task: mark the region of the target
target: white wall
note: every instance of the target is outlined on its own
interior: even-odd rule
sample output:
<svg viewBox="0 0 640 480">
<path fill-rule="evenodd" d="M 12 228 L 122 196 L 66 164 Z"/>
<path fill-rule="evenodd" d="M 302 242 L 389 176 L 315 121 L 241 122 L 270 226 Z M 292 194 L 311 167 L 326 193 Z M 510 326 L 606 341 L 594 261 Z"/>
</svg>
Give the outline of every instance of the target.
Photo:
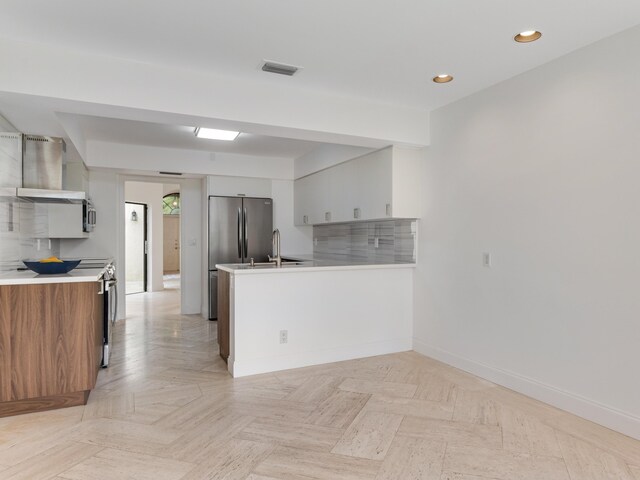
<svg viewBox="0 0 640 480">
<path fill-rule="evenodd" d="M 208 195 L 221 196 L 236 196 L 241 195 L 249 197 L 260 197 L 269 198 L 271 195 L 271 180 L 263 178 L 248 178 L 236 176 L 207 176 L 207 187 Z"/>
<path fill-rule="evenodd" d="M 294 178 L 299 178 L 335 165 L 360 156 L 374 150 L 370 148 L 342 145 L 333 145 L 329 144 L 319 146 L 310 152 L 296 159 L 294 165 Z"/>
<path fill-rule="evenodd" d="M 0 116 L 0 128 L 2 132 L 17 132 L 18 130 L 5 118 L 1 115 Z"/>
<path fill-rule="evenodd" d="M 180 187 L 179 184 L 163 184 L 163 195 L 179 192 Z"/>
<path fill-rule="evenodd" d="M 147 222 L 142 205 L 129 203 L 125 205 L 125 264 L 126 270 L 123 275 L 121 270 L 119 277 L 121 281 L 125 281 L 127 294 L 131 292 L 138 293 L 146 291 L 150 282 L 148 276 L 145 280 L 145 265 L 148 272 L 149 269 L 148 263 L 151 263 L 151 255 L 145 258 L 143 252 L 145 237 L 145 226 Z M 131 217 L 135 211 L 136 217 Z"/>
<path fill-rule="evenodd" d="M 235 377 L 331 362 L 411 350 L 413 307 L 413 268 L 409 267 L 336 270 L 294 271 L 280 269 L 276 272 L 266 270 L 234 275 L 231 292 L 233 298 L 230 328 L 231 345 L 229 369 Z M 282 345 L 278 339 L 281 330 L 288 330 L 288 342 Z"/>
<path fill-rule="evenodd" d="M 640 328 L 638 282 L 640 267 L 640 135 L 640 59 L 636 48 L 640 43 L 640 28 L 636 28 L 576 52 L 432 113 L 432 144 L 422 176 L 424 219 L 420 224 L 420 258 L 415 285 L 415 349 L 628 434 L 640 438 Z M 482 252 L 492 253 L 492 268 L 482 267 Z"/>
<path fill-rule="evenodd" d="M 127 181 L 125 184 L 125 202 L 131 202 L 147 204 L 149 253 L 147 266 L 148 270 L 148 289 L 152 291 L 164 290 L 163 279 L 163 222 L 162 199 L 164 191 L 163 184 L 159 183 L 139 182 L 131 182 Z"/>
<path fill-rule="evenodd" d="M 270 157 L 261 157 L 210 152 L 124 144 L 98 141 L 88 141 L 86 163 L 91 168 L 105 168 L 120 169 L 130 171 L 146 171 L 155 173 L 159 171 L 180 172 L 184 174 L 236 176 L 242 177 L 281 178 L 288 179 L 293 177 L 293 159 Z"/>
<path fill-rule="evenodd" d="M 89 174 L 89 194 L 96 210 L 97 223 L 94 230 L 88 239 L 64 239 L 60 241 L 60 253 L 63 258 L 116 258 L 118 253 L 117 248 L 117 242 L 120 226 L 118 219 L 120 207 L 117 201 L 119 184 L 118 176 L 115 172 L 91 170 Z"/>
<path fill-rule="evenodd" d="M 202 314 L 201 306 L 203 297 L 207 291 L 202 289 L 201 280 L 203 272 L 207 270 L 207 259 L 202 254 L 202 236 L 207 224 L 202 224 L 203 209 L 207 208 L 202 203 L 202 179 L 181 179 L 180 184 L 181 210 L 181 256 L 180 260 L 181 272 L 182 305 L 180 310 L 185 314 Z"/>
</svg>

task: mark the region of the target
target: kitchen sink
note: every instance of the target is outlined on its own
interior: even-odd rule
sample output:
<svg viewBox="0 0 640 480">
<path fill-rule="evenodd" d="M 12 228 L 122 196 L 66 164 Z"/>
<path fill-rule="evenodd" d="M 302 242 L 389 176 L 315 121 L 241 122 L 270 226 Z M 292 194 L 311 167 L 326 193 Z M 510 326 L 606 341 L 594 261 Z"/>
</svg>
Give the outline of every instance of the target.
<svg viewBox="0 0 640 480">
<path fill-rule="evenodd" d="M 236 265 L 247 268 L 264 269 L 278 268 L 287 267 L 301 266 L 310 265 L 310 262 L 299 261 L 289 260 L 282 260 L 282 267 L 277 267 L 275 262 L 255 262 L 253 266 L 249 263 L 242 263 Z"/>
</svg>

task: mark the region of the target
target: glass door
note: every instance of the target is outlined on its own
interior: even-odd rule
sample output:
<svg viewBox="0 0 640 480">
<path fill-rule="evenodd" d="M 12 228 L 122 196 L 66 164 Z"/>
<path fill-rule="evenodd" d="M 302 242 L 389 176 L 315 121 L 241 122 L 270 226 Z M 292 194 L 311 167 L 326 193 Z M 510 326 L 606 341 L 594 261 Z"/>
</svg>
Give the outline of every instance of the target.
<svg viewBox="0 0 640 480">
<path fill-rule="evenodd" d="M 126 294 L 142 293 L 147 291 L 147 254 L 148 250 L 147 213 L 147 205 L 138 203 L 125 202 L 125 255 L 126 267 L 125 272 L 126 290 Z"/>
</svg>

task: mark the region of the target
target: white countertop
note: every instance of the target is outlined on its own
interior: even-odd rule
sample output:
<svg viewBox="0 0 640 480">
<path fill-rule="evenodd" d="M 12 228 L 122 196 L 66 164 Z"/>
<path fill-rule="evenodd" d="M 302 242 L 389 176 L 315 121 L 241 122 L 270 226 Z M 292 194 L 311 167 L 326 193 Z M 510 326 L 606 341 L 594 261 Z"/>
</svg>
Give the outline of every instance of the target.
<svg viewBox="0 0 640 480">
<path fill-rule="evenodd" d="M 416 268 L 416 263 L 393 263 L 383 262 L 377 263 L 373 261 L 365 259 L 360 260 L 351 258 L 325 257 L 315 257 L 312 255 L 283 255 L 283 258 L 302 261 L 302 265 L 283 264 L 279 269 L 273 265 L 257 265 L 253 268 L 248 264 L 219 264 L 215 266 L 220 270 L 235 274 L 257 274 L 305 272 L 339 270 L 387 269 L 408 268 Z"/>
<path fill-rule="evenodd" d="M 40 275 L 30 270 L 5 272 L 0 274 L 0 285 L 22 285 L 37 284 L 68 283 L 93 282 L 99 281 L 104 269 L 102 268 L 97 268 L 93 269 L 76 269 L 66 274 L 54 275 Z"/>
</svg>

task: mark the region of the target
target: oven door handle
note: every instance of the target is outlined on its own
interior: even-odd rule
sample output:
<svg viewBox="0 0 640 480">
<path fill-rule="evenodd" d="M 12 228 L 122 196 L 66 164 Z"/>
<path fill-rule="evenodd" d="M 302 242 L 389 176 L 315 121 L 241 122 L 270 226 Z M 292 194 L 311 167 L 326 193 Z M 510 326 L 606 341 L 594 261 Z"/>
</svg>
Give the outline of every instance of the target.
<svg viewBox="0 0 640 480">
<path fill-rule="evenodd" d="M 110 288 L 111 286 L 114 293 L 114 299 L 115 297 L 114 304 L 114 309 L 113 313 L 112 324 L 116 324 L 115 323 L 117 319 L 118 305 L 118 295 L 117 282 L 116 280 L 112 280 L 111 282 L 110 280 Z"/>
</svg>

